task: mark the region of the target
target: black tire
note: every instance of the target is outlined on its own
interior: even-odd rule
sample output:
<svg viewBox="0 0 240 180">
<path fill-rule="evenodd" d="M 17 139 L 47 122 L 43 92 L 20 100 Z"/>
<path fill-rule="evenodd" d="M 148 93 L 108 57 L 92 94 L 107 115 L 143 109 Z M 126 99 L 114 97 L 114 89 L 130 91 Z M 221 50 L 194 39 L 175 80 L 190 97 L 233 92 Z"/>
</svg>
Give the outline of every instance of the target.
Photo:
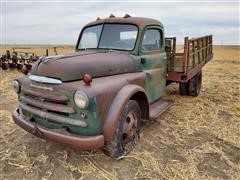
<svg viewBox="0 0 240 180">
<path fill-rule="evenodd" d="M 17 65 L 13 63 L 9 63 L 9 67 L 10 69 L 14 69 L 16 66 Z"/>
<path fill-rule="evenodd" d="M 133 149 L 139 140 L 140 138 L 140 130 L 141 112 L 140 108 L 138 104 L 135 100 L 129 100 L 125 107 L 121 113 L 117 129 L 116 129 L 113 141 L 107 142 L 105 142 L 104 153 L 114 158 L 118 158 L 127 154 Z M 129 126 L 132 131 L 127 132 Z M 130 119 L 130 115 L 135 117 Z"/>
<path fill-rule="evenodd" d="M 185 83 L 179 83 L 179 89 L 180 95 L 187 95 L 190 93 L 188 92 L 189 86 L 189 82 Z"/>
<path fill-rule="evenodd" d="M 25 65 L 28 70 L 30 71 L 32 67 L 32 65 L 31 64 L 27 64 Z"/>
<path fill-rule="evenodd" d="M 20 70 L 23 68 L 23 64 L 17 64 L 17 69 Z"/>
<path fill-rule="evenodd" d="M 8 63 L 4 63 L 6 62 L 2 63 L 2 68 L 3 70 L 7 70 L 8 68 Z"/>
<path fill-rule="evenodd" d="M 189 80 L 189 89 L 188 87 L 189 95 L 192 96 L 197 97 L 200 93 L 202 81 L 202 72 L 200 71 L 199 73 L 195 75 L 192 79 Z"/>
</svg>

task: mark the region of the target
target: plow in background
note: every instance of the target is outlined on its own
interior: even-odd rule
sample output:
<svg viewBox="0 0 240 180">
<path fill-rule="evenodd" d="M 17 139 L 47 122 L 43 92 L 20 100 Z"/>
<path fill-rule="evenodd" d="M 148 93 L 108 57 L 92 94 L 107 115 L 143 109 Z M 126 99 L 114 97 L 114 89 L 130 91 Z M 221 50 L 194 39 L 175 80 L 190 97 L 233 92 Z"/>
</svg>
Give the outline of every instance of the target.
<svg viewBox="0 0 240 180">
<path fill-rule="evenodd" d="M 32 67 L 32 64 L 38 60 L 40 58 L 38 57 L 48 56 L 49 54 L 49 48 L 45 49 L 45 54 L 38 55 L 29 47 L 14 47 L 10 49 L 12 50 L 6 50 L 5 54 L 2 54 L 0 57 L 0 67 L 4 70 L 13 69 L 17 69 L 21 71 L 24 68 L 30 71 Z M 56 46 L 51 48 L 53 48 L 53 51 L 56 56 L 58 54 L 57 49 L 58 48 L 65 48 L 62 46 Z"/>
</svg>

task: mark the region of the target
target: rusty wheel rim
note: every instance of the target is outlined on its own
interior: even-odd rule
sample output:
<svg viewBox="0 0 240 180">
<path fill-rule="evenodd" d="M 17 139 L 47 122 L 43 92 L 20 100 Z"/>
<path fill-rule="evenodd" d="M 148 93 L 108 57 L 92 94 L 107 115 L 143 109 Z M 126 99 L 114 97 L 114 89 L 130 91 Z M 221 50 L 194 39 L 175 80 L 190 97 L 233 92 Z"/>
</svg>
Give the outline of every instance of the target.
<svg viewBox="0 0 240 180">
<path fill-rule="evenodd" d="M 131 111 L 130 111 L 127 116 L 125 120 L 123 125 L 122 138 L 122 145 L 125 150 L 131 149 L 130 148 L 133 144 L 134 146 L 137 136 L 137 116 L 135 112 Z"/>
</svg>

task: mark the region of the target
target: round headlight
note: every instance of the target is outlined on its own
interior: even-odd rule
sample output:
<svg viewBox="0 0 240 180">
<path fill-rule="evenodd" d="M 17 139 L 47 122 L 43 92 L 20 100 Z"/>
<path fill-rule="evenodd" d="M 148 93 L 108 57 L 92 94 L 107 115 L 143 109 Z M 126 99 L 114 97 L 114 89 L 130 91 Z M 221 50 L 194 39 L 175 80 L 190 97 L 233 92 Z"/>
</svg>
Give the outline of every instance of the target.
<svg viewBox="0 0 240 180">
<path fill-rule="evenodd" d="M 20 92 L 20 83 L 16 80 L 14 80 L 12 84 L 13 88 L 17 94 L 18 93 Z"/>
<path fill-rule="evenodd" d="M 88 107 L 89 103 L 89 99 L 87 95 L 82 91 L 76 91 L 75 96 L 74 94 L 74 99 L 75 103 L 79 108 L 84 109 Z"/>
</svg>

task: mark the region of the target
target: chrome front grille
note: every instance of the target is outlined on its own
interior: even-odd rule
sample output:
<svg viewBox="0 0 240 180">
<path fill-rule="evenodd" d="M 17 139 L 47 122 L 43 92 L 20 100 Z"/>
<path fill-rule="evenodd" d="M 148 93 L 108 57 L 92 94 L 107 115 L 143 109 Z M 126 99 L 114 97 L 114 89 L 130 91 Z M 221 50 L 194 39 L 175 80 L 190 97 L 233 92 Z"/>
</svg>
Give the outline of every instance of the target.
<svg viewBox="0 0 240 180">
<path fill-rule="evenodd" d="M 20 101 L 32 106 L 37 107 L 39 108 L 48 110 L 57 112 L 70 113 L 74 113 L 75 111 L 72 107 L 68 107 L 68 106 L 56 103 L 49 102 L 45 102 L 35 98 L 33 98 L 30 96 L 21 96 L 20 99 Z"/>
<path fill-rule="evenodd" d="M 41 98 L 45 100 L 45 101 L 60 102 L 68 102 L 69 100 L 67 96 L 61 95 L 57 95 L 45 93 L 31 90 L 27 89 L 23 89 L 22 92 L 23 90 L 24 95 L 28 95 L 33 97 L 36 98 Z"/>
<path fill-rule="evenodd" d="M 31 107 L 25 104 L 20 102 L 20 108 L 26 111 L 43 119 L 45 119 L 54 122 L 65 124 L 77 126 L 83 127 L 87 127 L 87 123 L 86 122 L 82 120 L 78 120 L 62 116 L 55 115 L 55 114 L 42 111 L 33 107 Z"/>
<path fill-rule="evenodd" d="M 58 95 L 40 92 L 41 91 L 35 91 L 28 89 L 23 89 L 22 92 L 23 92 L 19 99 L 20 101 L 20 108 L 25 111 L 42 119 L 45 119 L 52 122 L 71 125 L 83 127 L 84 127 L 88 126 L 85 120 L 77 119 L 70 118 L 69 115 L 75 113 L 75 109 L 72 107 L 67 104 L 69 104 L 69 100 L 67 96 L 62 95 Z"/>
</svg>

